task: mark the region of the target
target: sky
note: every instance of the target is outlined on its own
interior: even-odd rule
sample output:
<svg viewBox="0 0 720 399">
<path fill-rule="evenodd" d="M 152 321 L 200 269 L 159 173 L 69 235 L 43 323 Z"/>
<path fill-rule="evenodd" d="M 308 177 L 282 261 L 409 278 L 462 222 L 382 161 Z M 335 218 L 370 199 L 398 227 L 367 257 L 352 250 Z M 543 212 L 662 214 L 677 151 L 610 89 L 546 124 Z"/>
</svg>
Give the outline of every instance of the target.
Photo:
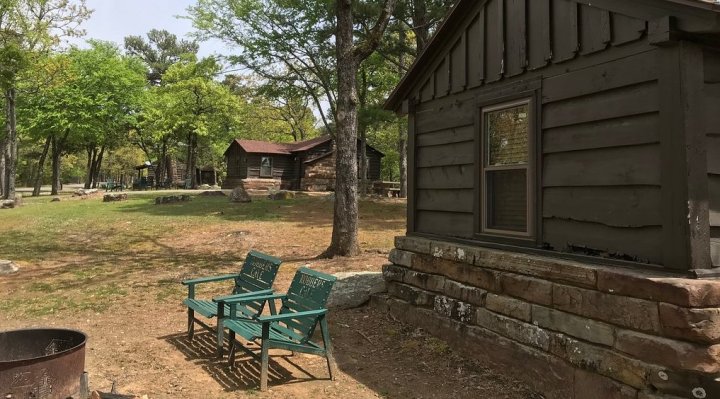
<svg viewBox="0 0 720 399">
<path fill-rule="evenodd" d="M 165 29 L 181 38 L 185 38 L 193 29 L 191 21 L 176 17 L 186 15 L 186 8 L 194 4 L 196 0 L 87 0 L 87 6 L 94 11 L 90 19 L 81 26 L 87 33 L 86 37 L 81 39 L 75 39 L 71 42 L 80 45 L 90 38 L 115 42 L 122 47 L 125 37 L 131 35 L 143 36 L 152 29 Z M 199 56 L 207 56 L 215 54 L 228 54 L 233 50 L 227 49 L 220 41 L 201 42 Z"/>
</svg>

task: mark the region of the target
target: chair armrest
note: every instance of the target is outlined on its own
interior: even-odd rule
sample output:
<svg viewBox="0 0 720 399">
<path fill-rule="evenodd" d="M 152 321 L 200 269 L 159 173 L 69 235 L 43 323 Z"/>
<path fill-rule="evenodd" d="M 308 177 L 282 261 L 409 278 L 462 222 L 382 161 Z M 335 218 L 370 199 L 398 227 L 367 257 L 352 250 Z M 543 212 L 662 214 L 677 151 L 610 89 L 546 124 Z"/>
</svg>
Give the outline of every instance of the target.
<svg viewBox="0 0 720 399">
<path fill-rule="evenodd" d="M 211 299 L 215 302 L 227 302 L 231 300 L 238 299 L 243 299 L 249 297 L 254 297 L 266 295 L 271 295 L 275 292 L 271 289 L 266 289 L 268 290 L 263 290 L 231 295 L 215 297 Z"/>
<path fill-rule="evenodd" d="M 258 321 L 262 323 L 266 323 L 282 321 L 300 318 L 315 317 L 323 315 L 327 313 L 327 309 L 318 309 L 320 310 L 302 311 L 304 312 L 286 313 L 277 315 L 263 316 L 258 317 Z"/>
<path fill-rule="evenodd" d="M 248 296 L 246 297 L 223 300 L 221 301 L 229 304 L 237 304 L 251 302 L 271 300 L 278 299 L 282 299 L 286 298 L 286 294 L 271 294 L 267 295 Z"/>
<path fill-rule="evenodd" d="M 225 275 L 208 277 L 204 277 L 186 280 L 182 281 L 182 285 L 193 285 L 205 283 L 224 281 L 237 278 L 239 274 L 234 274 L 230 275 Z"/>
</svg>

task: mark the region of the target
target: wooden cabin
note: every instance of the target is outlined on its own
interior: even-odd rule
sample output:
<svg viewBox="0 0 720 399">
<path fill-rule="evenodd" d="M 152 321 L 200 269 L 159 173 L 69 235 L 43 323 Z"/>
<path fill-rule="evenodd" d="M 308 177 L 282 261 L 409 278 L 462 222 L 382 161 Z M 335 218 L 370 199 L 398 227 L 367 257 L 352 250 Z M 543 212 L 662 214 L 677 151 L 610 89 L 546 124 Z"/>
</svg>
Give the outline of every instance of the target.
<svg viewBox="0 0 720 399">
<path fill-rule="evenodd" d="M 386 103 L 387 108 L 409 116 L 408 235 L 398 238 L 386 275 L 389 281 L 388 308 L 399 316 L 449 338 L 483 360 L 504 363 L 549 398 L 585 398 L 592 391 L 595 398 L 654 398 L 653 394 L 686 397 L 720 397 L 720 355 L 710 353 L 720 339 L 720 316 L 720 285 L 720 234 L 720 6 L 713 1 L 687 0 L 460 0 Z"/>
<path fill-rule="evenodd" d="M 246 188 L 262 189 L 277 188 L 292 190 L 317 191 L 327 191 L 334 190 L 335 178 L 335 153 L 334 142 L 330 136 L 322 136 L 314 139 L 293 143 L 277 143 L 249 140 L 235 140 L 225 152 L 227 163 L 227 177 L 223 183 L 223 188 L 231 189 L 243 183 Z M 366 154 L 368 162 L 367 178 L 371 181 L 380 180 L 382 158 L 385 154 L 366 144 Z M 358 155 L 363 144 L 358 139 Z"/>
</svg>

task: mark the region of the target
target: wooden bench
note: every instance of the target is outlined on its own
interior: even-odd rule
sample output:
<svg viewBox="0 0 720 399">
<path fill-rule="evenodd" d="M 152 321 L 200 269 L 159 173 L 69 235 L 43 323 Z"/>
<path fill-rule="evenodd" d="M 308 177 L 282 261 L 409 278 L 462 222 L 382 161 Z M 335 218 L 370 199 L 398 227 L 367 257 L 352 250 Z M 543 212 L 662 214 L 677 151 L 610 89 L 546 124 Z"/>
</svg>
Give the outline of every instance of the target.
<svg viewBox="0 0 720 399">
<path fill-rule="evenodd" d="M 332 347 L 328 327 L 325 306 L 336 277 L 303 267 L 298 270 L 286 294 L 274 294 L 228 300 L 231 310 L 236 306 L 260 300 L 272 303 L 277 299 L 282 299 L 282 306 L 279 313 L 258 317 L 254 320 L 242 319 L 227 320 L 225 324 L 230 333 L 229 365 L 234 368 L 236 350 L 241 349 L 261 362 L 260 391 L 267 391 L 269 349 L 273 348 L 324 356 L 326 359 L 331 380 L 333 381 L 336 367 L 332 353 Z M 235 340 L 237 335 L 260 346 L 260 355 Z M 311 341 L 312 336 L 319 324 L 323 342 L 322 346 Z"/>
<path fill-rule="evenodd" d="M 239 273 L 212 277 L 197 278 L 183 281 L 182 284 L 188 286 L 188 297 L 182 302 L 188 309 L 188 339 L 193 340 L 195 323 L 217 335 L 218 356 L 223 356 L 224 336 L 223 322 L 228 316 L 247 318 L 254 318 L 261 314 L 266 301 L 248 301 L 242 306 L 229 306 L 227 300 L 273 293 L 272 288 L 279 267 L 282 261 L 274 257 L 255 251 L 249 251 Z M 234 280 L 234 287 L 230 295 L 212 298 L 212 300 L 199 299 L 195 298 L 195 289 L 198 284 Z M 217 325 L 215 329 L 196 317 L 196 313 L 201 315 L 205 318 L 217 318 Z M 275 313 L 275 309 L 271 308 L 271 312 Z M 274 308 L 274 302 L 269 305 Z"/>
</svg>

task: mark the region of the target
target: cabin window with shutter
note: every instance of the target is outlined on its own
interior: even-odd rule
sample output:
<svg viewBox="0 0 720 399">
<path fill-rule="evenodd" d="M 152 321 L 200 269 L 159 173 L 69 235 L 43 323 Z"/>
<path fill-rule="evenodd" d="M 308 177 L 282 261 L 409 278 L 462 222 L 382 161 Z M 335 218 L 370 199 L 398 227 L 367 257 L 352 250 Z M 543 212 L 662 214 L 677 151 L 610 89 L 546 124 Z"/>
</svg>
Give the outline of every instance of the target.
<svg viewBox="0 0 720 399">
<path fill-rule="evenodd" d="M 260 172 L 260 177 L 271 177 L 273 176 L 272 171 L 272 158 L 270 157 L 261 157 Z"/>
<path fill-rule="evenodd" d="M 483 108 L 481 120 L 482 131 L 481 200 L 481 225 L 483 233 L 527 237 L 532 235 L 532 224 L 533 213 L 531 205 L 532 194 L 530 189 L 532 185 L 532 158 L 531 149 L 533 125 L 530 99 L 517 101 Z"/>
</svg>

